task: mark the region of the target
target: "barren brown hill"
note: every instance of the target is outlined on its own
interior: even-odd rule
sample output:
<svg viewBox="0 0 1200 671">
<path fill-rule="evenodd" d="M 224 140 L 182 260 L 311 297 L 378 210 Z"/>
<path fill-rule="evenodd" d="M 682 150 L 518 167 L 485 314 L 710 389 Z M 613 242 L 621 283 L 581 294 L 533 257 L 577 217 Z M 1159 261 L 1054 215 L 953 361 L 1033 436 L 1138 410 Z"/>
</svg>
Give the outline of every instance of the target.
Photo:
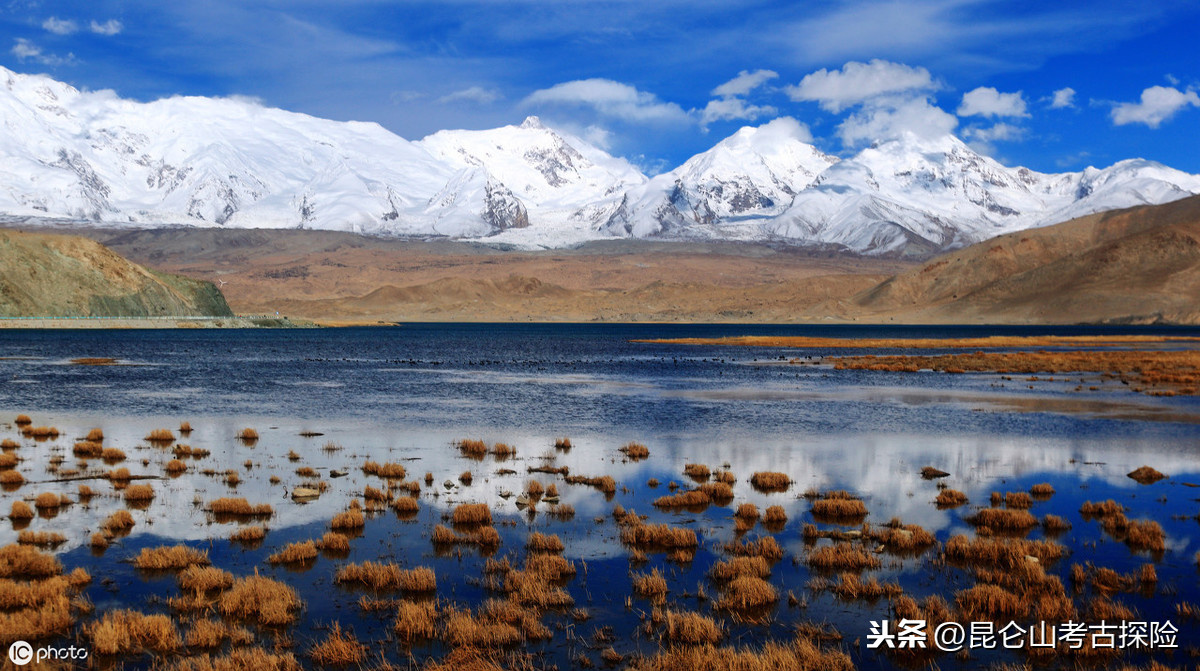
<svg viewBox="0 0 1200 671">
<path fill-rule="evenodd" d="M 855 297 L 852 302 L 833 311 L 865 322 L 954 323 L 1200 323 L 1200 195 L 1158 206 L 1146 206 L 1098 214 L 1052 226 L 1005 235 L 936 258 L 919 267 L 908 270 Z"/>
<path fill-rule="evenodd" d="M 538 251 L 508 250 L 467 242 L 382 238 L 326 231 L 175 229 L 77 232 L 103 240 L 128 257 L 160 269 L 223 282 L 222 291 L 238 313 L 279 313 L 336 323 L 390 321 L 703 321 L 790 322 L 817 304 L 848 298 L 909 267 L 912 262 L 843 256 L 752 244 L 619 241 L 592 243 L 577 248 Z"/>
<path fill-rule="evenodd" d="M 153 271 L 133 263 L 93 240 L 75 236 L 0 230 L 0 317 L 76 317 L 231 316 L 232 312 L 221 294 L 212 283 Z"/>
</svg>

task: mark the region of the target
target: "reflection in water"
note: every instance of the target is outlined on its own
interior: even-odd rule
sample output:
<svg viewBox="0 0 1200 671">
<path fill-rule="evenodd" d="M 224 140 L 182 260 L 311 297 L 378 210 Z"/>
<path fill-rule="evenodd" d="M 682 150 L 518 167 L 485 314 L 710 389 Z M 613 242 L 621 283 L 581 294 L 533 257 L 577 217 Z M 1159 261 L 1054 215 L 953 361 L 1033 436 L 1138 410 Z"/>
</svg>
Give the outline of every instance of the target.
<svg viewBox="0 0 1200 671">
<path fill-rule="evenodd" d="M 965 519 L 995 491 L 1027 491 L 1034 483 L 1050 483 L 1058 492 L 1031 510 L 1065 516 L 1074 526 L 1060 539 L 1073 555 L 1049 568 L 1065 579 L 1072 563 L 1090 561 L 1128 573 L 1154 561 L 1164 589 L 1156 595 L 1120 594 L 1147 619 L 1173 617 L 1175 601 L 1198 601 L 1192 556 L 1200 547 L 1194 515 L 1197 495 L 1200 403 L 1190 398 L 1154 399 L 1116 388 L 1075 395 L 1073 382 L 1006 386 L 996 375 L 920 376 L 755 364 L 778 359 L 778 351 L 633 345 L 619 328 L 427 327 L 410 329 L 293 333 L 26 334 L 21 340 L 0 332 L 0 354 L 20 354 L 21 359 L 0 359 L 0 423 L 24 412 L 62 432 L 56 440 L 33 442 L 1 423 L 0 436 L 15 440 L 25 484 L 0 496 L 0 511 L 46 491 L 76 499 L 81 482 L 97 494 L 30 521 L 29 530 L 62 533 L 68 540 L 56 549 L 66 565 L 112 579 L 86 591 L 99 610 L 126 606 L 167 611 L 154 597 L 177 592 L 173 576 L 147 575 L 122 562 L 144 547 L 187 541 L 239 576 L 261 571 L 295 586 L 308 604 L 296 632 L 305 641 L 332 619 L 352 623 L 358 637 L 405 657 L 389 640 L 390 620 L 356 613 L 360 592 L 331 586 L 336 569 L 348 562 L 385 560 L 436 569 L 439 598 L 472 604 L 493 595 L 479 579 L 484 558 L 479 548 L 438 549 L 429 541 L 432 530 L 460 502 L 488 503 L 503 541 L 497 554 L 519 561 L 527 533 L 537 530 L 562 536 L 565 556 L 587 566 L 565 588 L 598 626 L 613 626 L 619 653 L 654 653 L 658 643 L 637 633 L 645 601 L 626 612 L 631 557 L 610 514 L 617 505 L 700 533 L 701 547 L 692 563 L 676 564 L 653 552 L 648 567 L 664 571 L 674 600 L 703 589 L 718 597 L 705 572 L 730 541 L 773 534 L 787 553 L 769 577 L 780 594 L 802 595 L 807 610 L 780 602 L 767 625 L 721 617 L 731 639 L 748 643 L 787 636 L 798 621 L 829 621 L 840 627 L 857 662 L 875 664 L 876 655 L 848 643 L 866 634 L 866 620 L 887 617 L 888 602 L 842 602 L 826 592 L 811 592 L 802 528 L 813 521 L 805 491 L 844 489 L 863 497 L 873 526 L 895 517 L 933 532 L 942 543 L 955 533 L 974 533 Z M 273 568 L 264 559 L 289 543 L 321 537 L 333 516 L 384 480 L 361 471 L 365 461 L 400 462 L 422 487 L 416 516 L 373 512 L 345 558 L 325 554 L 307 565 Z M 1130 519 L 1157 519 L 1167 531 L 1166 552 L 1159 558 L 1132 551 L 1077 513 L 1083 500 L 1119 500 Z M 658 510 L 651 503 L 673 484 L 693 486 L 682 470 L 689 462 L 729 468 L 736 476 L 733 503 L 690 511 Z M 889 557 L 875 575 L 900 582 L 913 596 L 951 593 L 970 584 L 967 573 L 936 561 L 937 549 L 915 556 Z M 126 505 L 104 472 L 121 467 L 148 478 L 156 496 L 145 509 L 130 510 L 136 525 L 103 554 L 93 555 L 86 542 L 104 518 Z M 246 522 L 215 518 L 205 510 L 210 501 L 231 495 L 274 507 L 263 542 L 249 547 L 226 540 Z M 173 446 L 146 444 L 148 432 L 187 420 L 195 430 L 178 441 L 209 452 L 174 478 L 165 471 Z M 501 492 L 522 492 L 529 481 L 555 484 L 574 518 L 551 518 L 542 504 L 524 511 Z M 744 503 L 781 506 L 789 521 L 780 529 L 753 528 L 741 537 L 732 510 Z M 129 458 L 113 464 L 75 458 L 72 446 L 95 426 L 104 430 L 104 446 L 122 449 Z M 453 447 L 463 437 L 515 445 L 513 458 L 470 460 Z M 618 488 L 611 498 L 591 486 L 567 484 L 562 475 L 529 471 L 540 466 L 564 467 L 573 475 L 614 477 Z M 783 471 L 795 481 L 782 493 L 758 493 L 748 482 L 757 471 Z M 565 669 L 578 651 L 555 639 L 532 647 Z M 965 492 L 971 504 L 943 511 L 933 504 L 940 484 Z M 110 356 L 146 365 L 89 367 L 59 365 L 76 356 Z M 1124 474 L 1146 463 L 1171 476 L 1155 485 L 1140 486 Z M 649 446 L 649 459 L 627 463 L 617 449 L 634 439 Z M 290 492 L 320 479 L 329 487 L 314 501 L 296 502 Z M 929 464 L 951 473 L 939 481 L 923 480 L 918 471 Z M 19 526 L 0 525 L 0 545 L 16 541 Z M 544 620 L 565 627 L 573 622 L 568 612 L 550 612 Z M 711 613 L 711 603 L 693 599 L 675 605 Z M 248 426 L 261 436 L 252 446 L 235 439 Z M 568 435 L 574 447 L 564 453 L 552 445 Z M 418 659 L 442 654 L 435 645 L 415 653 Z M 92 479 L 58 481 L 53 463 L 59 472 Z M 469 487 L 458 480 L 464 470 L 474 474 Z M 1195 625 L 1176 622 L 1191 636 Z M 296 472 L 314 468 L 315 480 Z"/>
</svg>

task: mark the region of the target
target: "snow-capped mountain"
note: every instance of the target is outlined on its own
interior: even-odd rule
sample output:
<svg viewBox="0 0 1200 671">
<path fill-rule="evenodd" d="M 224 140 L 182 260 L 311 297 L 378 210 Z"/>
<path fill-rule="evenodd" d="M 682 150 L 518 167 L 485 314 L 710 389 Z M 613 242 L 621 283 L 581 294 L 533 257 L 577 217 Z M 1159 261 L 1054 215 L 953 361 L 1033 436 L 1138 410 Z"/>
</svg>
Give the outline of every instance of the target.
<svg viewBox="0 0 1200 671">
<path fill-rule="evenodd" d="M 928 253 L 1108 209 L 1175 200 L 1200 191 L 1200 178 L 1145 160 L 1127 160 L 1105 169 L 1050 175 L 1004 166 L 979 154 L 952 136 L 932 139 L 907 136 L 880 142 L 840 161 L 811 146 L 805 127 L 788 117 L 741 130 L 670 172 L 648 179 L 630 164 L 576 137 L 546 127 L 534 116 L 519 125 L 481 131 L 442 131 L 413 143 L 373 123 L 328 121 L 236 99 L 176 97 L 145 103 L 124 100 L 109 92 L 82 92 L 45 76 L 0 72 L 0 214 L 121 224 L 330 229 L 389 235 L 447 236 L 541 247 L 559 247 L 598 238 L 635 237 L 776 241 L 846 249 L 867 254 Z"/>
</svg>

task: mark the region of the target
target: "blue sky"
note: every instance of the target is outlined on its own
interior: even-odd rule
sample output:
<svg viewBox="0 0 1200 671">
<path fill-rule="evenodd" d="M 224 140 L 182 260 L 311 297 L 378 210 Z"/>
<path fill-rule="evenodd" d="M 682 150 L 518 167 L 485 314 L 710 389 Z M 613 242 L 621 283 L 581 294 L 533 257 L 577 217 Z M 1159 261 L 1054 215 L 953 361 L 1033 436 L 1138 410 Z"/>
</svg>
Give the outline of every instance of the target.
<svg viewBox="0 0 1200 671">
<path fill-rule="evenodd" d="M 820 149 L 843 156 L 873 140 L 906 131 L 931 134 L 952 132 L 1002 162 L 1054 173 L 1140 156 L 1200 174 L 1200 2 L 1000 2 L 960 0 L 781 2 L 719 2 L 707 0 L 401 1 L 212 0 L 202 3 L 10 0 L 0 6 L 0 64 L 19 72 L 41 72 L 85 89 L 112 89 L 124 97 L 146 100 L 173 95 L 247 96 L 268 105 L 334 119 L 375 121 L 411 140 L 443 128 L 487 128 L 521 121 L 529 113 L 591 140 L 653 172 L 669 169 L 743 126 L 791 115 L 806 125 Z"/>
</svg>

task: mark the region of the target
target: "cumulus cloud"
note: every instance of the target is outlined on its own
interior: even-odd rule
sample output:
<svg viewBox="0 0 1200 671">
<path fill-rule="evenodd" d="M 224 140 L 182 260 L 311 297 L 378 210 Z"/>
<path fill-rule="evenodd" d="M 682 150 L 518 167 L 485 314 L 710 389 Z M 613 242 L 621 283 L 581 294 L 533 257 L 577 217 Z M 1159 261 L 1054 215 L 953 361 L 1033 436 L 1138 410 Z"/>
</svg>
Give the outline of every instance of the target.
<svg viewBox="0 0 1200 671">
<path fill-rule="evenodd" d="M 494 102 L 502 97 L 499 91 L 495 89 L 489 89 L 479 86 L 472 86 L 465 89 L 453 92 L 437 99 L 436 103 L 447 104 L 461 102 L 466 102 L 482 104 L 488 104 Z"/>
<path fill-rule="evenodd" d="M 1022 140 L 1026 135 L 1026 129 L 1022 127 L 1003 122 L 999 122 L 990 127 L 967 127 L 962 132 L 963 138 L 977 151 L 983 154 L 995 156 L 996 152 L 995 142 L 1012 142 Z"/>
<path fill-rule="evenodd" d="M 1173 87 L 1153 86 L 1143 90 L 1139 103 L 1118 103 L 1112 108 L 1111 117 L 1114 125 L 1141 123 L 1151 128 L 1155 128 L 1188 106 L 1200 106 L 1200 99 L 1195 90 L 1182 91 Z"/>
<path fill-rule="evenodd" d="M 761 69 L 752 72 L 744 70 L 740 72 L 738 76 L 712 90 L 710 94 L 724 98 L 739 96 L 745 96 L 755 89 L 769 81 L 778 77 L 778 73 L 771 70 Z"/>
<path fill-rule="evenodd" d="M 124 27 L 122 23 L 115 19 L 110 19 L 103 23 L 100 23 L 94 20 L 90 22 L 90 29 L 93 33 L 106 36 L 111 36 L 121 33 Z"/>
<path fill-rule="evenodd" d="M 894 139 L 908 133 L 924 138 L 937 138 L 952 133 L 958 123 L 957 118 L 933 104 L 927 97 L 888 97 L 876 99 L 848 117 L 838 126 L 838 134 L 845 146 L 854 146 L 880 140 Z"/>
<path fill-rule="evenodd" d="M 59 19 L 55 17 L 48 17 L 42 24 L 42 28 L 47 31 L 59 35 L 69 35 L 79 31 L 79 26 L 74 21 L 65 19 Z"/>
<path fill-rule="evenodd" d="M 1008 93 L 1002 93 L 992 87 L 979 87 L 963 95 L 962 102 L 957 111 L 958 116 L 1011 117 L 1027 117 L 1026 104 L 1022 92 Z"/>
<path fill-rule="evenodd" d="M 71 65 L 75 63 L 76 59 L 73 53 L 69 53 L 64 57 L 45 52 L 42 48 L 29 40 L 24 38 L 17 38 L 10 52 L 21 62 L 34 62 L 49 66 Z"/>
<path fill-rule="evenodd" d="M 913 93 L 933 91 L 939 88 L 925 68 L 909 66 L 879 59 L 874 59 L 867 63 L 850 61 L 839 70 L 822 69 L 805 76 L 798 85 L 784 87 L 787 93 L 793 101 L 815 101 L 824 109 L 834 113 L 881 96 L 890 96 L 903 93 Z"/>
<path fill-rule="evenodd" d="M 652 93 L 641 91 L 630 85 L 608 79 L 594 78 L 560 83 L 548 88 L 535 91 L 525 98 L 525 105 L 572 105 L 590 107 L 603 116 L 633 122 L 688 121 L 690 116 L 675 103 L 663 102 Z"/>
<path fill-rule="evenodd" d="M 788 140 L 796 140 L 810 144 L 814 141 L 811 131 L 807 125 L 791 117 L 778 117 L 758 127 L 751 140 L 752 145 L 761 147 L 765 151 L 769 150 Z"/>
<path fill-rule="evenodd" d="M 1076 92 L 1072 87 L 1066 87 L 1061 89 L 1054 91 L 1051 97 L 1049 105 L 1051 109 L 1061 109 L 1074 107 L 1074 99 Z"/>
<path fill-rule="evenodd" d="M 763 116 L 773 116 L 779 112 L 775 107 L 766 105 L 762 106 L 748 104 L 743 98 L 730 97 L 711 100 L 700 113 L 700 121 L 702 128 L 710 123 L 723 120 L 753 120 Z"/>
</svg>

